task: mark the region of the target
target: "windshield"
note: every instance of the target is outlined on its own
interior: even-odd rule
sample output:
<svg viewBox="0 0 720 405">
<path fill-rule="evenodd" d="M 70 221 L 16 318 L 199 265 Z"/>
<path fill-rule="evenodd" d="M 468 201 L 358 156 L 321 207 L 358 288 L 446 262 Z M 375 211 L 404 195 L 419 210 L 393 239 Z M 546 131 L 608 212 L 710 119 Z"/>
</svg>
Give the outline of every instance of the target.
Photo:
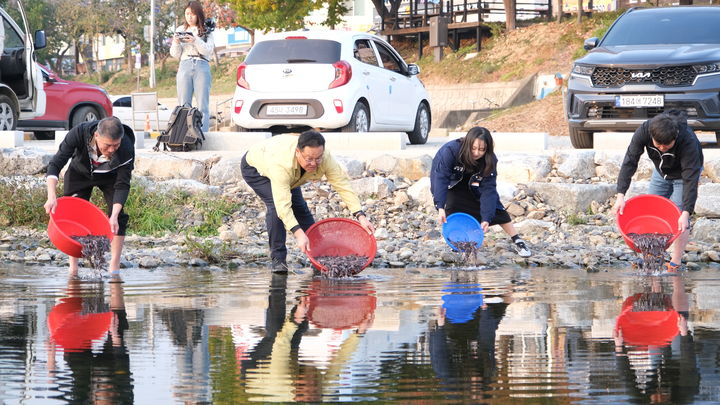
<svg viewBox="0 0 720 405">
<path fill-rule="evenodd" d="M 720 8 L 716 10 L 709 8 L 676 8 L 670 9 L 639 10 L 626 14 L 619 19 L 602 41 L 601 46 L 636 45 L 685 44 L 720 44 Z"/>
<path fill-rule="evenodd" d="M 247 65 L 258 64 L 312 63 L 316 63 L 331 64 L 337 62 L 340 58 L 340 43 L 330 40 L 308 39 L 283 39 L 281 40 L 270 40 L 257 43 L 250 52 L 245 62 Z"/>
</svg>

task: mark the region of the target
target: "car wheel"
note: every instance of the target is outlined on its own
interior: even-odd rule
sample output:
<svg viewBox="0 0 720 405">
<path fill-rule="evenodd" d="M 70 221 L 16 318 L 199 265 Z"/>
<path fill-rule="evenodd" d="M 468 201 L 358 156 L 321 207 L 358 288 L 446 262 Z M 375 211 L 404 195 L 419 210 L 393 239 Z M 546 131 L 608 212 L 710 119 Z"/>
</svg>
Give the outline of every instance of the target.
<svg viewBox="0 0 720 405">
<path fill-rule="evenodd" d="M 350 122 L 345 126 L 341 128 L 341 132 L 368 132 L 370 125 L 370 117 L 369 113 L 368 108 L 364 103 L 358 102 L 355 107 L 352 114 Z"/>
<path fill-rule="evenodd" d="M 34 135 L 36 140 L 53 140 L 55 137 L 55 132 L 53 131 L 34 131 Z"/>
<path fill-rule="evenodd" d="M 429 135 L 431 123 L 430 113 L 428 107 L 425 103 L 421 103 L 416 114 L 414 127 L 413 131 L 407 133 L 411 144 L 426 144 Z"/>
<path fill-rule="evenodd" d="M 0 130 L 14 130 L 17 125 L 18 115 L 20 113 L 13 108 L 14 105 L 9 97 L 4 95 L 0 95 Z"/>
<path fill-rule="evenodd" d="M 570 127 L 569 129 L 570 139 L 573 147 L 577 149 L 591 149 L 593 146 L 593 132 L 587 131 L 582 131 L 576 128 Z"/>
<path fill-rule="evenodd" d="M 74 112 L 72 118 L 71 123 L 71 127 L 75 127 L 81 123 L 95 121 L 101 119 L 94 107 L 87 106 L 83 106 Z"/>
</svg>

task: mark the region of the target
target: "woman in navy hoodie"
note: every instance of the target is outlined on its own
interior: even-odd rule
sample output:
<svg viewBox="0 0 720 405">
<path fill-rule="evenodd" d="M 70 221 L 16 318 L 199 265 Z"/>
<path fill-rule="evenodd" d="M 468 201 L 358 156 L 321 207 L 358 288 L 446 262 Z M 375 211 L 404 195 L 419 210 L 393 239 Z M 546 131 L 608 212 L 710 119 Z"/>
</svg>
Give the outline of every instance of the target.
<svg viewBox="0 0 720 405">
<path fill-rule="evenodd" d="M 494 152 L 494 142 L 489 131 L 482 127 L 474 127 L 468 131 L 465 137 L 450 141 L 440 148 L 433 160 L 431 171 L 431 189 L 435 206 L 438 211 L 440 224 L 446 223 L 446 216 L 456 212 L 466 213 L 476 218 L 486 233 L 490 225 L 499 225 L 511 238 L 518 254 L 523 257 L 530 257 L 531 253 L 525 241 L 521 239 L 512 223 L 509 215 L 502 205 L 496 187 L 497 167 L 497 158 Z"/>
</svg>

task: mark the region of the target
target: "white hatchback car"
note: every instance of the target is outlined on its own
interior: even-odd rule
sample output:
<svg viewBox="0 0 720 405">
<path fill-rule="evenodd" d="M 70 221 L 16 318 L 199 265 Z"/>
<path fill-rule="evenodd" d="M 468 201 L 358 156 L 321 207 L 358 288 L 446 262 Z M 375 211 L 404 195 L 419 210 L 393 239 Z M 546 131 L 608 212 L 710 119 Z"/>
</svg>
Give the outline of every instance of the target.
<svg viewBox="0 0 720 405">
<path fill-rule="evenodd" d="M 244 61 L 237 69 L 237 85 L 233 100 L 232 121 L 242 130 L 306 127 L 354 132 L 381 131 L 406 131 L 412 144 L 426 143 L 431 123 L 431 113 L 428 94 L 423 84 L 417 77 L 419 70 L 417 65 L 405 63 L 399 55 L 386 41 L 372 34 L 342 31 L 296 31 L 268 35 L 254 45 Z"/>
</svg>

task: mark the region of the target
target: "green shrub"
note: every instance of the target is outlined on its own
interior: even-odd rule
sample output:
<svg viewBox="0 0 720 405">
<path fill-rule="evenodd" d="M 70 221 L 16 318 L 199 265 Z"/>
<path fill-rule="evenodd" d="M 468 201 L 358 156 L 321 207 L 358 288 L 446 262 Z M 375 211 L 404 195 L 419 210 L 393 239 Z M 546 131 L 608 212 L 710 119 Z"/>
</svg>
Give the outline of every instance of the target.
<svg viewBox="0 0 720 405">
<path fill-rule="evenodd" d="M 175 189 L 168 192 L 159 192 L 133 182 L 124 210 L 130 217 L 128 232 L 132 234 L 145 235 L 158 235 L 168 232 L 177 232 L 184 231 L 191 235 L 204 236 L 217 236 L 217 229 L 228 216 L 242 207 L 240 203 L 225 197 L 212 196 L 205 193 L 192 194 Z M 0 182 L 0 195 L 6 196 L 6 200 L 0 206 L 0 226 L 5 227 L 27 226 L 40 229 L 46 227 L 48 219 L 43 207 L 47 197 L 45 187 L 23 188 L 11 182 Z M 181 220 L 192 213 L 198 213 L 202 219 L 201 225 L 184 226 Z M 95 188 L 90 200 L 103 210 L 107 209 L 101 192 Z M 62 189 L 59 185 L 57 193 L 60 197 Z"/>
</svg>

